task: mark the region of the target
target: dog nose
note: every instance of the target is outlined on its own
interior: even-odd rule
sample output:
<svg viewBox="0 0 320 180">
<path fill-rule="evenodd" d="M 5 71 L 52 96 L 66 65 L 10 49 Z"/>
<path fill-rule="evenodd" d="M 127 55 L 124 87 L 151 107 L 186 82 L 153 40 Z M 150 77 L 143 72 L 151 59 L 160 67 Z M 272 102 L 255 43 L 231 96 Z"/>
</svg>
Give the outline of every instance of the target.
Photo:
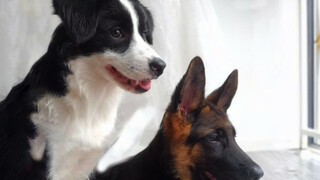
<svg viewBox="0 0 320 180">
<path fill-rule="evenodd" d="M 150 61 L 149 65 L 152 71 L 155 72 L 156 75 L 159 76 L 163 73 L 163 71 L 166 66 L 166 64 L 162 59 L 158 58 L 154 58 Z"/>
<path fill-rule="evenodd" d="M 263 170 L 257 165 L 253 166 L 250 170 L 249 173 L 253 180 L 257 180 L 261 178 L 264 174 Z"/>
</svg>

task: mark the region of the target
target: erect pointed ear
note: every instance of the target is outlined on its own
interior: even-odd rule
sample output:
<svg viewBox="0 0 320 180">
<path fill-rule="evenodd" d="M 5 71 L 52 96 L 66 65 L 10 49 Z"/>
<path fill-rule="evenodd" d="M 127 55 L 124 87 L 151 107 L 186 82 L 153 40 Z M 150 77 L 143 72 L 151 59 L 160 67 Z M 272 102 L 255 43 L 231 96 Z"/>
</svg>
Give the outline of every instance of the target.
<svg viewBox="0 0 320 180">
<path fill-rule="evenodd" d="M 167 110 L 170 112 L 175 112 L 179 111 L 183 116 L 187 115 L 187 113 L 197 108 L 204 100 L 205 77 L 205 74 L 204 65 L 200 57 L 195 57 L 190 63 L 187 71 L 181 80 L 175 90 L 174 94 L 173 94 L 171 102 Z"/>
<path fill-rule="evenodd" d="M 79 44 L 84 42 L 91 38 L 95 34 L 98 22 L 98 0 L 53 0 L 54 13 L 58 15 L 61 19 L 63 23 L 66 28 L 68 34 L 75 44 Z"/>
<path fill-rule="evenodd" d="M 223 85 L 214 91 L 208 96 L 206 100 L 211 102 L 215 104 L 226 112 L 229 107 L 236 92 L 238 84 L 238 70 L 234 70 L 228 77 L 226 81 L 225 81 Z"/>
</svg>

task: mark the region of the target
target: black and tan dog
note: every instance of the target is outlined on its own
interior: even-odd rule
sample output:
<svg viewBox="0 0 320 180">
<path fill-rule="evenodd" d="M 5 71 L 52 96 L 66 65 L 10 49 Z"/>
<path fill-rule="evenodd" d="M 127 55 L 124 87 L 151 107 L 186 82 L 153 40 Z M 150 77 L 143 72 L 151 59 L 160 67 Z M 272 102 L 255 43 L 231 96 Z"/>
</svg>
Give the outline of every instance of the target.
<svg viewBox="0 0 320 180">
<path fill-rule="evenodd" d="M 171 101 L 163 118 L 160 130 L 149 146 L 144 150 L 132 158 L 125 162 L 115 166 L 102 173 L 96 173 L 92 179 L 99 180 L 171 180 L 179 179 L 182 180 L 259 180 L 263 175 L 263 171 L 237 144 L 235 140 L 236 132 L 226 113 L 237 90 L 238 76 L 237 70 L 232 72 L 222 86 L 214 91 L 206 98 L 204 97 L 205 91 L 205 74 L 203 62 L 198 56 L 192 60 L 186 73 L 176 88 Z"/>
</svg>

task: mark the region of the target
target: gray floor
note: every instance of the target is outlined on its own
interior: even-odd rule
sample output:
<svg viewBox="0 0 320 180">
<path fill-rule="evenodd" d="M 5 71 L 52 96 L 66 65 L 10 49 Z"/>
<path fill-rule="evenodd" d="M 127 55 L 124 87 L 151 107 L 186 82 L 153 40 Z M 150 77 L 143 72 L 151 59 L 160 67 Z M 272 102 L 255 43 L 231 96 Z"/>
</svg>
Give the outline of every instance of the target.
<svg viewBox="0 0 320 180">
<path fill-rule="evenodd" d="M 290 150 L 286 151 L 274 151 L 252 152 L 248 153 L 250 157 L 256 161 L 263 169 L 265 174 L 262 180 L 320 180 L 320 155 L 306 150 L 302 151 L 296 150 Z"/>
</svg>

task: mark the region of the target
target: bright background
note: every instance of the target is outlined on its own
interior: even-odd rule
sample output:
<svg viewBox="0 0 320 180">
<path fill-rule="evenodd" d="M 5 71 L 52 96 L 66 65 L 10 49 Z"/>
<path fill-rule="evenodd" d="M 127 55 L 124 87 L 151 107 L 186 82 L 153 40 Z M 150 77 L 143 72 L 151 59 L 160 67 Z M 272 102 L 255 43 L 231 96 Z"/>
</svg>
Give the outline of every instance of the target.
<svg viewBox="0 0 320 180">
<path fill-rule="evenodd" d="M 143 95 L 126 94 L 120 107 L 118 118 L 127 119 L 128 123 L 118 141 L 108 152 L 98 168 L 102 169 L 112 162 L 120 160 L 141 150 L 150 142 L 157 130 L 163 114 L 175 86 L 184 73 L 191 59 L 197 55 L 202 57 L 206 67 L 207 83 L 206 90 L 207 94 L 222 84 L 231 71 L 237 68 L 239 72 L 239 88 L 229 112 L 229 116 L 237 130 L 237 141 L 244 150 L 248 151 L 290 149 L 299 147 L 299 137 L 301 106 L 300 97 L 299 11 L 299 0 L 163 0 L 151 1 L 141 0 L 153 13 L 156 25 L 154 36 L 154 47 L 157 51 L 167 62 L 167 67 L 164 73 L 158 80 L 153 82 L 151 90 Z M 56 16 L 51 15 L 52 9 L 50 0 L 11 0 L 0 2 L 0 99 L 5 97 L 13 85 L 21 81 L 35 61 L 46 51 L 51 35 L 59 20 Z M 118 123 L 117 127 L 120 131 L 124 125 Z"/>
</svg>

